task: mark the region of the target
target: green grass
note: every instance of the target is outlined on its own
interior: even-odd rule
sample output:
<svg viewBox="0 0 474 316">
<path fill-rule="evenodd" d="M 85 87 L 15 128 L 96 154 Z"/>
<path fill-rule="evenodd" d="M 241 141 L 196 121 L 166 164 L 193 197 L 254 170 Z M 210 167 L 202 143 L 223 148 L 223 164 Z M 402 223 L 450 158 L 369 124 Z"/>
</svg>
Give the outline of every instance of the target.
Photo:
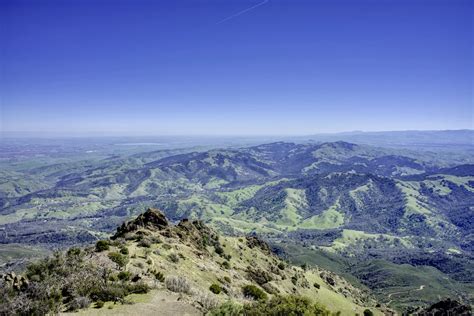
<svg viewBox="0 0 474 316">
<path fill-rule="evenodd" d="M 280 216 L 276 222 L 277 225 L 286 226 L 294 226 L 300 222 L 301 218 L 300 212 L 308 208 L 305 191 L 303 190 L 287 188 L 285 190 L 287 195 L 284 204 L 284 208 L 280 210 Z"/>
<path fill-rule="evenodd" d="M 382 260 L 375 260 L 360 262 L 356 264 L 349 258 L 344 258 L 337 254 L 318 249 L 311 249 L 291 242 L 274 244 L 283 249 L 291 263 L 298 265 L 305 264 L 318 266 L 332 271 L 342 276 L 356 286 L 363 288 L 367 286 L 371 288 L 379 301 L 389 303 L 389 307 L 401 310 L 409 306 L 427 304 L 439 301 L 439 297 L 457 297 L 456 293 L 472 293 L 473 289 L 472 285 L 456 282 L 440 271 L 435 268 L 427 266 L 413 266 L 405 264 L 396 264 Z M 361 236 L 357 233 L 348 232 L 352 237 Z M 423 284 L 423 290 L 419 289 Z"/>
<path fill-rule="evenodd" d="M 464 285 L 453 280 L 434 267 L 422 266 L 415 267 L 407 264 L 399 265 L 382 260 L 375 260 L 363 265 L 359 265 L 354 273 L 361 278 L 373 289 L 375 294 L 382 302 L 389 303 L 390 307 L 400 310 L 406 307 L 420 305 L 429 304 L 439 300 L 439 297 L 452 297 L 454 293 L 459 293 L 462 291 L 469 291 Z"/>
<path fill-rule="evenodd" d="M 0 244 L 0 264 L 6 263 L 12 261 L 12 260 L 25 259 L 37 258 L 42 257 L 48 255 L 51 251 L 40 248 L 21 245 L 13 244 Z"/>
<path fill-rule="evenodd" d="M 419 192 L 420 184 L 416 182 L 398 182 L 397 187 L 401 190 L 405 197 L 406 203 L 405 213 L 404 216 L 406 217 L 412 214 L 423 214 L 427 215 L 432 213 L 423 198 Z"/>
<path fill-rule="evenodd" d="M 369 239 L 374 239 L 383 238 L 385 242 L 395 242 L 396 239 L 400 240 L 401 244 L 402 245 L 407 248 L 411 248 L 413 247 L 411 243 L 408 238 L 394 236 L 386 234 L 372 234 L 361 231 L 352 230 L 344 229 L 342 232 L 342 236 L 333 241 L 332 245 L 329 247 L 320 247 L 323 249 L 333 252 L 340 251 L 347 247 Z"/>
<path fill-rule="evenodd" d="M 339 206 L 338 200 L 331 208 L 323 212 L 322 214 L 314 216 L 301 222 L 299 226 L 300 228 L 311 229 L 330 229 L 339 227 L 344 224 L 344 215 L 338 210 Z"/>
</svg>

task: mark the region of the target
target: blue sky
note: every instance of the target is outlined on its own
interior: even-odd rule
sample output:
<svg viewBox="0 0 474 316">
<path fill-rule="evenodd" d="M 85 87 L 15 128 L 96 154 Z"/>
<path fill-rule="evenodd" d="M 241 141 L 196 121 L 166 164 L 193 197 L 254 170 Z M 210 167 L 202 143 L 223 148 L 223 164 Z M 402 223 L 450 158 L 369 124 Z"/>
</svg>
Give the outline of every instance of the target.
<svg viewBox="0 0 474 316">
<path fill-rule="evenodd" d="M 86 1 L 4 0 L 0 2 L 1 43 L 1 123 L 3 131 L 36 131 L 65 133 L 112 132 L 126 134 L 303 134 L 357 130 L 457 129 L 473 127 L 473 52 L 473 1 L 402 0 L 252 1 L 223 0 L 123 1 Z"/>
</svg>

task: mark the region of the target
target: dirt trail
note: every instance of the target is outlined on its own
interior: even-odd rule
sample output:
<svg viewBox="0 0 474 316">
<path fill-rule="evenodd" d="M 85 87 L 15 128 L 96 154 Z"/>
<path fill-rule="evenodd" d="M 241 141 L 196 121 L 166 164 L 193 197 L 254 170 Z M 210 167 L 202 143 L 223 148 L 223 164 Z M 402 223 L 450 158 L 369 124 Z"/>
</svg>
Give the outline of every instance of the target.
<svg viewBox="0 0 474 316">
<path fill-rule="evenodd" d="M 420 287 L 418 289 L 412 290 L 411 289 L 403 291 L 395 292 L 388 294 L 388 298 L 390 298 L 394 295 L 396 295 L 412 291 L 420 291 L 424 289 L 425 285 L 420 285 Z M 389 300 L 391 301 L 387 302 L 387 306 L 388 305 L 394 300 Z"/>
</svg>

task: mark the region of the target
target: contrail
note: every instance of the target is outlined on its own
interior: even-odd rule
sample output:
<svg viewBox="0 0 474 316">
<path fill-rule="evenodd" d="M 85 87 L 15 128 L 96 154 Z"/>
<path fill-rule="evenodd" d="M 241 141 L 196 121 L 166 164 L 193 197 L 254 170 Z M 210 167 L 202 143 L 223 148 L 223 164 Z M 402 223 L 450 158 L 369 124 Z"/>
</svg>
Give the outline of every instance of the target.
<svg viewBox="0 0 474 316">
<path fill-rule="evenodd" d="M 236 17 L 241 15 L 254 9 L 269 2 L 269 0 L 265 0 L 255 5 L 245 9 L 234 14 L 229 16 L 218 22 L 215 24 L 220 24 L 225 22 Z"/>
</svg>

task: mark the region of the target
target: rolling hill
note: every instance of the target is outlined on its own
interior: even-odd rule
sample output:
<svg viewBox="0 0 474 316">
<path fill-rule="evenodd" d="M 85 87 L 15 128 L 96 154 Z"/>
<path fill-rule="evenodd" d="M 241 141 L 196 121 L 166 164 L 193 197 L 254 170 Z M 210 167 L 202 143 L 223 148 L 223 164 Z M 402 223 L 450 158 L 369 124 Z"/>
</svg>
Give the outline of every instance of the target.
<svg viewBox="0 0 474 316">
<path fill-rule="evenodd" d="M 315 250 L 333 254 L 336 258 L 346 258 L 355 265 L 365 262 L 379 266 L 378 276 L 400 268 L 401 276 L 409 265 L 427 273 L 427 278 L 436 275 L 454 283 L 454 287 L 439 287 L 419 303 L 429 304 L 436 295 L 453 295 L 466 301 L 473 300 L 469 293 L 474 281 L 470 277 L 473 266 L 474 171 L 473 160 L 459 166 L 446 158 L 428 153 L 360 145 L 340 141 L 331 143 L 295 143 L 279 142 L 240 148 L 215 149 L 198 151 L 176 150 L 115 155 L 85 160 L 76 159 L 71 163 L 33 164 L 29 167 L 25 161 L 3 172 L 5 179 L 0 196 L 0 242 L 9 247 L 33 246 L 35 250 L 86 244 L 108 236 L 125 220 L 137 215 L 146 207 L 160 207 L 173 222 L 184 218 L 199 219 L 228 235 L 259 234 L 277 245 L 283 240 L 289 240 L 309 252 Z M 392 286 L 379 285 L 372 276 L 346 267 L 347 276 L 372 288 L 382 302 L 396 286 L 412 288 L 417 285 L 403 284 L 404 277 L 394 277 L 401 282 Z M 414 301 L 405 301 L 401 293 L 392 300 L 396 308 L 406 308 Z"/>
</svg>

